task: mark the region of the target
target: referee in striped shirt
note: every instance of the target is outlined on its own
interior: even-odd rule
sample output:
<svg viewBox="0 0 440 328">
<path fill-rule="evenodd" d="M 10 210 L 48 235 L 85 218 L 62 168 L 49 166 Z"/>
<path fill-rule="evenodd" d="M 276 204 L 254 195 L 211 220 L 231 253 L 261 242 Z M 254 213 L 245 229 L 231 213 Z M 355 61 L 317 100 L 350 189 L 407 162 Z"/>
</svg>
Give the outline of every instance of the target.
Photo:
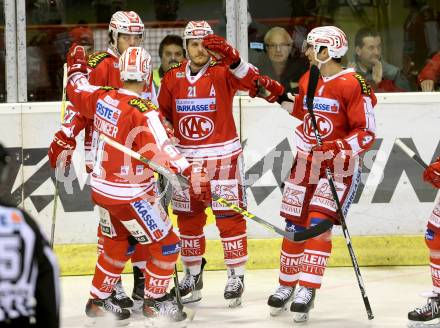
<svg viewBox="0 0 440 328">
<path fill-rule="evenodd" d="M 59 306 L 60 302 L 59 281 L 59 271 L 55 256 L 35 221 L 23 211 L 5 203 L 1 198 L 2 187 L 6 184 L 8 176 L 8 165 L 10 158 L 0 143 L 0 328 L 7 327 L 36 327 L 55 328 L 59 327 Z"/>
</svg>

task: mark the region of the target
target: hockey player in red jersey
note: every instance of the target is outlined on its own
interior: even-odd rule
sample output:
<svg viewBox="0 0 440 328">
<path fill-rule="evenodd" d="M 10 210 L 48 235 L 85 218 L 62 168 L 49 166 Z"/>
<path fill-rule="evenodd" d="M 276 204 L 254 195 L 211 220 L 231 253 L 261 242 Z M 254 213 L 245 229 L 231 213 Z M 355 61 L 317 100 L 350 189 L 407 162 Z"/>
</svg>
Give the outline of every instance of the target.
<svg viewBox="0 0 440 328">
<path fill-rule="evenodd" d="M 144 25 L 138 14 L 132 11 L 128 12 L 119 11 L 112 15 L 109 26 L 109 48 L 104 52 L 95 53 L 89 57 L 88 62 L 89 82 L 94 85 L 122 87 L 119 70 L 119 57 L 129 46 L 140 46 L 143 39 Z M 84 143 L 86 166 L 87 171 L 91 171 L 93 164 L 93 159 L 91 155 L 93 121 L 78 113 L 74 107 L 68 106 L 66 111 L 61 130 L 56 133 L 49 149 L 49 158 L 51 166 L 55 168 L 59 154 L 65 150 L 73 151 L 76 146 L 75 138 L 84 128 L 85 134 L 85 139 Z M 143 298 L 143 274 L 141 270 L 144 266 L 145 247 L 138 245 L 134 250 L 131 260 L 133 266 L 134 284 L 132 298 L 140 304 Z M 118 304 L 125 308 L 133 307 L 133 301 L 125 294 L 121 282 L 117 283 L 113 297 Z M 108 230 L 112 228 L 104 225 L 109 221 L 105 219 L 107 215 L 105 210 L 100 208 L 100 226 L 98 230 L 98 252 L 102 251 L 102 229 Z M 156 104 L 156 96 L 151 77 L 141 94 L 141 98 L 150 99 Z M 70 161 L 70 155 L 66 160 Z"/>
<path fill-rule="evenodd" d="M 425 242 L 429 250 L 430 256 L 430 263 L 432 282 L 432 292 L 428 296 L 428 303 L 408 313 L 409 327 L 435 327 L 440 321 L 440 255 L 440 200 L 439 200 L 433 210 L 429 218 L 425 234 Z M 424 181 L 430 183 L 436 188 L 440 189 L 440 156 L 434 163 L 430 164 L 424 172 L 423 177 Z"/>
<path fill-rule="evenodd" d="M 295 131 L 297 154 L 289 177 L 284 186 L 280 215 L 286 219 L 286 231 L 301 231 L 329 219 L 334 224 L 339 224 L 336 208 L 324 170 L 328 165 L 334 176 L 336 189 L 345 216 L 353 200 L 360 180 L 360 163 L 359 156 L 371 147 L 375 139 L 375 117 L 373 109 L 376 103 L 376 97 L 365 80 L 352 69 L 344 69 L 339 62 L 348 50 L 348 43 L 344 31 L 332 26 L 314 28 L 307 36 L 304 51 L 310 62 L 320 67 L 321 76 L 319 78 L 313 102 L 313 110 L 316 117 L 318 129 L 323 141 L 323 146 L 317 146 L 311 118 L 307 110 L 306 99 L 309 71 L 299 81 L 299 95 L 280 95 L 283 91 L 278 83 L 263 76 L 256 78 L 259 88 L 264 90 L 263 97 L 271 101 L 277 98 L 283 108 L 302 121 Z M 290 310 L 295 313 L 295 322 L 308 321 L 309 311 L 313 306 L 316 289 L 320 289 L 322 280 L 332 248 L 331 229 L 317 237 L 296 243 L 283 239 L 280 260 L 279 286 L 275 292 L 268 300 L 272 315 L 278 315 L 293 300 Z"/>
<path fill-rule="evenodd" d="M 192 163 L 198 162 L 208 169 L 211 180 L 211 190 L 231 202 L 243 208 L 246 204 L 241 173 L 241 146 L 234 123 L 232 108 L 233 97 L 238 89 L 248 90 L 252 85 L 252 78 L 258 73 L 254 67 L 240 59 L 239 53 L 222 38 L 215 35 L 206 21 L 191 21 L 186 26 L 184 32 L 184 45 L 187 51 L 188 60 L 173 67 L 164 75 L 158 97 L 160 110 L 173 127 L 175 137 L 180 140 L 176 147 Z M 193 302 L 201 300 L 202 278 L 203 268 L 206 262 L 203 256 L 205 252 L 205 236 L 203 230 L 206 223 L 205 204 L 195 200 L 186 190 L 182 193 L 173 191 L 172 204 L 174 213 L 178 216 L 177 220 L 182 244 L 181 258 L 185 268 L 185 275 L 180 284 L 180 290 L 185 302 Z M 211 205 L 223 246 L 228 278 L 224 294 L 231 307 L 239 305 L 244 288 L 245 264 L 248 258 L 247 249 L 246 223 L 244 217 L 213 201 Z"/>
<path fill-rule="evenodd" d="M 143 163 L 132 159 L 120 151 L 113 148 L 100 138 L 102 134 L 176 173 L 180 173 L 189 179 L 189 194 L 203 202 L 210 191 L 208 177 L 205 170 L 194 169 L 172 144 L 162 124 L 162 118 L 156 106 L 150 101 L 145 101 L 139 97 L 147 81 L 151 76 L 151 57 L 142 47 L 130 47 L 122 55 L 119 62 L 120 72 L 123 87 L 118 89 L 90 85 L 84 73 L 86 72 L 84 51 L 82 47 L 76 46 L 71 49 L 68 55 L 68 80 L 67 91 L 69 98 L 85 117 L 94 120 L 93 129 L 92 151 L 95 158 L 91 177 L 92 197 L 94 202 L 108 211 L 112 229 L 108 231 L 103 231 L 103 250 L 98 259 L 85 313 L 94 320 L 110 312 L 120 321 L 127 319 L 130 315 L 130 311 L 119 307 L 110 301 L 110 296 L 130 255 L 131 239 L 135 239 L 139 243 L 146 246 L 148 253 L 145 269 L 145 297 L 143 303 L 143 312 L 147 319 L 147 325 L 155 328 L 155 319 L 166 319 L 170 324 L 185 320 L 186 314 L 179 309 L 176 303 L 170 300 L 166 293 L 179 252 L 179 239 L 172 229 L 171 221 L 160 204 L 155 193 L 155 179 L 152 171 Z"/>
</svg>

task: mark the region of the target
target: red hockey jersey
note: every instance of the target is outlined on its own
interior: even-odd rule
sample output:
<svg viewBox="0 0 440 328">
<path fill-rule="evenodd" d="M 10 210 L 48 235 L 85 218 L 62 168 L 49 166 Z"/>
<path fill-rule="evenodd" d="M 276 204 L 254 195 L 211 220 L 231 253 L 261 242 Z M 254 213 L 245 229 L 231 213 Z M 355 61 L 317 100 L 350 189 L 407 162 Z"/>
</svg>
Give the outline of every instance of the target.
<svg viewBox="0 0 440 328">
<path fill-rule="evenodd" d="M 89 79 L 90 84 L 98 86 L 110 86 L 116 88 L 122 88 L 122 81 L 120 80 L 119 63 L 119 58 L 110 48 L 105 52 L 99 52 L 91 55 L 88 61 Z M 69 137 L 75 138 L 83 128 L 85 131 L 85 138 L 84 143 L 86 164 L 89 168 L 93 166 L 93 160 L 91 152 L 92 143 L 93 121 L 81 116 L 74 107 L 69 106 L 66 110 L 62 126 L 63 132 Z M 150 81 L 147 82 L 145 91 L 142 93 L 141 98 L 150 100 L 157 106 L 157 99 L 151 76 Z"/>
<path fill-rule="evenodd" d="M 373 107 L 378 103 L 373 91 L 365 80 L 351 68 L 342 71 L 330 77 L 320 77 L 317 86 L 313 103 L 313 107 L 319 131 L 323 141 L 329 141 L 337 139 L 344 139 L 350 145 L 354 155 L 360 154 L 371 146 L 375 133 L 375 117 Z M 316 142 L 315 136 L 310 116 L 307 111 L 306 100 L 307 89 L 309 78 L 309 71 L 302 76 L 299 82 L 299 94 L 295 96 L 295 103 L 292 115 L 304 122 L 295 129 L 295 138 L 297 149 L 308 154 Z M 364 133 L 358 133 L 365 131 L 369 133 L 366 137 Z"/>
<path fill-rule="evenodd" d="M 188 160 L 209 160 L 236 157 L 242 152 L 233 117 L 232 105 L 234 96 L 237 90 L 248 90 L 251 86 L 253 76 L 257 75 L 257 70 L 251 65 L 243 61 L 233 70 L 223 64 L 219 64 L 211 60 L 195 75 L 191 75 L 190 62 L 186 61 L 171 68 L 163 77 L 158 97 L 159 108 L 166 119 L 172 123 L 174 130 L 174 134 L 179 140 L 177 147 Z"/>
<path fill-rule="evenodd" d="M 176 173 L 180 173 L 189 166 L 188 162 L 175 148 L 170 142 L 161 121 L 159 112 L 154 104 L 150 101 L 144 101 L 136 94 L 128 90 L 93 86 L 89 84 L 85 76 L 81 74 L 76 74 L 69 80 L 67 91 L 70 99 L 83 116 L 93 120 L 93 143 L 92 151 L 94 158 L 94 163 L 91 184 L 94 199 L 97 204 L 115 204 L 133 202 L 147 194 L 152 195 L 155 182 L 153 172 L 144 164 L 113 148 L 100 139 L 98 135 L 103 134 L 171 170 Z"/>
<path fill-rule="evenodd" d="M 418 76 L 418 79 L 419 85 L 422 81 L 427 80 L 433 80 L 435 85 L 439 84 L 440 76 L 440 52 L 438 52 L 431 58 L 427 60 L 426 64 L 421 71 Z"/>
</svg>

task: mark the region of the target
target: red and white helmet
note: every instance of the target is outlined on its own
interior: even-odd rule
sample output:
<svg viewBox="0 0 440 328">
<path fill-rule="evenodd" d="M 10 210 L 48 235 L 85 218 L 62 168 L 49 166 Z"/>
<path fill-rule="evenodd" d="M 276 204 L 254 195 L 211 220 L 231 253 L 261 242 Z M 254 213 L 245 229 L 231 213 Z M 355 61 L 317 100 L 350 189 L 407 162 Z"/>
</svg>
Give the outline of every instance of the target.
<svg viewBox="0 0 440 328">
<path fill-rule="evenodd" d="M 124 52 L 119 58 L 120 80 L 125 81 L 132 80 L 141 82 L 150 80 L 152 69 L 151 56 L 144 48 L 140 47 L 128 47 Z"/>
<path fill-rule="evenodd" d="M 185 50 L 186 48 L 187 40 L 192 39 L 202 39 L 208 35 L 213 34 L 213 31 L 210 25 L 205 21 L 191 21 L 189 22 L 188 22 L 184 30 L 184 35 L 183 37 Z"/>
<path fill-rule="evenodd" d="M 133 11 L 118 11 L 112 15 L 109 26 L 109 32 L 111 33 L 113 40 L 109 43 L 117 49 L 117 42 L 119 33 L 137 35 L 141 35 L 143 39 L 144 29 L 144 25 L 141 19 L 137 13 Z"/>
<path fill-rule="evenodd" d="M 348 50 L 348 41 L 346 36 L 344 32 L 340 29 L 334 26 L 325 26 L 312 29 L 308 34 L 305 42 L 313 47 L 315 54 L 315 58 L 318 62 L 322 63 L 326 62 L 332 58 L 340 58 L 344 56 Z M 327 47 L 330 58 L 325 61 L 321 61 L 316 58 L 316 56 L 322 46 Z"/>
</svg>

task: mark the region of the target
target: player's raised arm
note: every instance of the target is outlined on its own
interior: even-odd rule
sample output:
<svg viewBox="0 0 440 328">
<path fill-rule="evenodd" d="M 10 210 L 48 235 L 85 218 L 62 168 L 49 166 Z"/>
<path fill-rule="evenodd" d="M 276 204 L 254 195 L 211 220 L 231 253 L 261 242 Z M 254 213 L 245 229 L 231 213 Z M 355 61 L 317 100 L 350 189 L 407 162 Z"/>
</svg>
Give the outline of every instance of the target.
<svg viewBox="0 0 440 328">
<path fill-rule="evenodd" d="M 67 67 L 68 73 L 67 94 L 70 100 L 78 110 L 80 113 L 89 118 L 93 118 L 96 106 L 96 100 L 98 96 L 95 92 L 101 89 L 99 86 L 94 86 L 90 84 L 87 78 L 87 65 L 84 47 L 73 44 L 67 55 Z"/>
</svg>

